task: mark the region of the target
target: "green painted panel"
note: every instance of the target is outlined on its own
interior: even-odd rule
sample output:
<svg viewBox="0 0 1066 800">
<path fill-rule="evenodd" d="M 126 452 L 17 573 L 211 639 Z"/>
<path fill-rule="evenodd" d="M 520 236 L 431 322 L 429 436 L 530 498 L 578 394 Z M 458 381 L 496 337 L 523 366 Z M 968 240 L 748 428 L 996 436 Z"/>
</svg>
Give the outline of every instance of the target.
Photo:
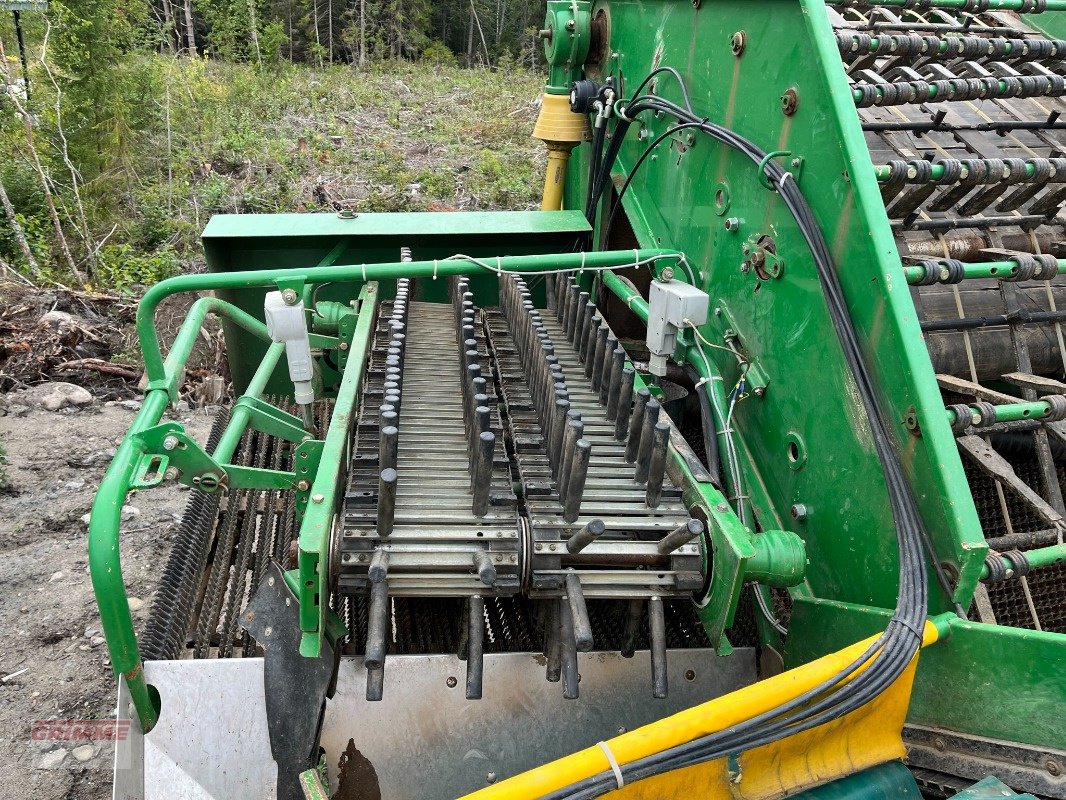
<svg viewBox="0 0 1066 800">
<path fill-rule="evenodd" d="M 853 380 L 845 367 L 806 243 L 780 198 L 759 183 L 753 162 L 699 133 L 681 132 L 645 161 L 625 197 L 625 211 L 640 246 L 671 246 L 686 252 L 717 312 L 703 329 L 709 341 L 722 345 L 727 330 L 739 335 L 738 344 L 769 382 L 762 397 L 753 394 L 737 404 L 732 423 L 744 442 L 748 485 L 765 489 L 765 501 L 753 490 L 756 516 L 762 528 L 790 527 L 806 539 L 809 558 L 806 590 L 820 597 L 890 608 L 896 603 L 898 566 L 897 543 L 884 480 Z M 800 160 L 794 169 L 832 250 L 854 322 L 883 399 L 884 412 L 940 558 L 963 575 L 957 597 L 967 605 L 985 550 L 980 526 L 934 377 L 825 8 L 821 0 L 706 0 L 697 8 L 688 0 L 612 0 L 596 3 L 609 16 L 611 39 L 604 71 L 622 80 L 624 97 L 656 66 L 677 67 L 686 82 L 696 114 L 733 128 L 767 151 L 788 150 Z M 616 165 L 616 185 L 622 181 L 646 147 L 673 122 L 645 113 L 627 134 Z M 760 280 L 753 271 L 741 270 L 743 244 L 763 235 L 771 236 L 785 265 L 781 278 Z M 566 200 L 572 207 L 583 198 L 588 145 L 575 155 Z M 741 375 L 737 363 L 726 351 L 710 352 L 730 387 Z M 656 91 L 677 103 L 682 99 L 673 77 L 660 76 Z M 791 88 L 798 94 L 797 112 L 783 115 L 780 97 Z M 931 602 L 934 612 L 950 606 L 931 575 Z M 915 438 L 902 421 L 913 406 L 924 435 Z M 736 31 L 744 31 L 747 45 L 739 59 L 729 45 Z M 788 517 L 792 504 L 803 503 L 809 511 L 804 523 Z M 732 218 L 740 223 L 731 232 L 724 223 Z"/>
<path fill-rule="evenodd" d="M 1066 750 L 1066 635 L 970 622 L 959 619 L 951 621 L 951 636 L 921 652 L 908 718 L 910 722 L 984 737 Z M 804 663 L 882 630 L 889 619 L 887 611 L 814 600 L 799 599 L 794 603 L 785 653 L 786 667 Z"/>
</svg>

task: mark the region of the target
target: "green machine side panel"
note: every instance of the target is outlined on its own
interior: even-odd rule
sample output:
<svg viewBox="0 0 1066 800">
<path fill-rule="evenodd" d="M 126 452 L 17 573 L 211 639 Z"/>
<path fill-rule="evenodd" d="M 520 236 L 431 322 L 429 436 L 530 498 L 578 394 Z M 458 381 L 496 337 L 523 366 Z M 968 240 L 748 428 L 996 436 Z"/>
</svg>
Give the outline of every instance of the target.
<svg viewBox="0 0 1066 800">
<path fill-rule="evenodd" d="M 727 331 L 767 382 L 762 397 L 753 392 L 736 406 L 733 422 L 746 449 L 746 484 L 760 528 L 790 528 L 805 538 L 809 560 L 805 592 L 836 600 L 892 608 L 897 598 L 898 550 L 885 482 L 853 380 L 844 363 L 806 242 L 778 195 L 761 184 L 754 162 L 702 134 L 685 130 L 668 139 L 645 162 L 623 199 L 626 215 L 639 246 L 671 246 L 686 252 L 715 312 L 702 330 L 709 341 L 723 345 Z M 811 204 L 833 254 L 855 326 L 883 400 L 886 417 L 938 555 L 959 581 L 953 593 L 966 606 L 987 550 L 901 266 L 824 3 L 819 0 L 706 0 L 696 7 L 688 0 L 610 0 L 593 6 L 609 17 L 610 45 L 601 72 L 623 79 L 622 96 L 627 98 L 654 67 L 676 67 L 684 78 L 696 113 L 735 130 L 767 151 L 790 151 L 778 162 L 790 169 Z M 645 112 L 627 135 L 615 167 L 617 188 L 646 147 L 674 122 Z M 780 278 L 764 278 L 742 267 L 744 244 L 770 235 L 785 263 Z M 572 205 L 584 196 L 586 153 L 577 153 L 566 200 Z M 741 375 L 737 363 L 726 351 L 709 351 L 731 388 Z M 658 77 L 654 91 L 676 103 L 682 98 L 673 77 Z M 934 612 L 951 607 L 931 572 L 931 607 Z M 809 510 L 805 522 L 793 520 L 787 512 L 797 502 Z M 913 409 L 923 434 L 914 436 L 903 422 Z M 738 58 L 730 41 L 741 30 L 747 45 Z M 795 113 L 784 114 L 781 97 L 795 92 Z M 631 246 L 623 229 L 606 247 Z"/>
<path fill-rule="evenodd" d="M 1066 750 L 1066 638 L 1058 634 L 957 620 L 951 623 L 951 636 L 921 652 L 908 717 L 909 722 L 983 737 Z M 889 615 L 882 610 L 800 599 L 793 606 L 785 655 L 786 667 L 797 665 L 883 630 Z"/>
<path fill-rule="evenodd" d="M 587 234 L 590 228 L 580 212 L 536 212 L 370 213 L 344 218 L 332 213 L 302 214 L 219 215 L 212 218 L 202 235 L 209 272 L 222 272 L 339 264 L 368 264 L 398 261 L 401 246 L 410 248 L 415 259 L 445 258 L 460 253 L 490 260 L 496 256 L 572 251 L 578 238 Z M 242 392 L 250 377 L 251 365 L 259 363 L 266 346 L 229 324 L 225 330 L 235 391 Z M 219 296 L 257 317 L 262 318 L 263 289 L 220 291 Z M 315 299 L 348 301 L 356 297 L 361 282 L 323 285 Z M 471 281 L 478 305 L 494 305 L 496 297 L 496 277 L 487 273 L 485 277 Z M 419 280 L 417 298 L 442 302 L 447 299 L 447 280 Z M 292 392 L 281 367 L 268 387 L 268 393 L 285 394 Z M 382 285 L 383 297 L 390 297 L 395 286 Z"/>
</svg>

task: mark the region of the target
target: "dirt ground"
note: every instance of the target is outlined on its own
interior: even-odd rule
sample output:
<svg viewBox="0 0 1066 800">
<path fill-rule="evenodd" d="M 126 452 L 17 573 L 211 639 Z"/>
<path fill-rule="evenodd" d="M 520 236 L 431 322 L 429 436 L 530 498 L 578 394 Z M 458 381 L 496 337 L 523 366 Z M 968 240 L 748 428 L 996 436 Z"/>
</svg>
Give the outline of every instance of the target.
<svg viewBox="0 0 1066 800">
<path fill-rule="evenodd" d="M 0 441 L 7 450 L 8 487 L 0 492 L 0 659 L 0 773 L 4 778 L 4 796 L 18 798 L 110 798 L 112 757 L 107 746 L 78 747 L 85 743 L 31 743 L 31 722 L 49 719 L 100 719 L 114 716 L 116 687 L 88 574 L 86 515 L 110 457 L 134 417 L 136 401 L 95 398 L 85 406 L 69 405 L 56 411 L 45 410 L 40 401 L 56 389 L 49 383 L 0 395 Z M 130 496 L 124 515 L 121 542 L 124 576 L 137 624 L 143 626 L 155 586 L 188 494 L 180 487 L 170 484 Z M 191 435 L 203 441 L 210 426 L 211 412 L 186 409 L 168 417 L 182 421 Z M 95 389 L 104 397 L 117 393 Z"/>
</svg>

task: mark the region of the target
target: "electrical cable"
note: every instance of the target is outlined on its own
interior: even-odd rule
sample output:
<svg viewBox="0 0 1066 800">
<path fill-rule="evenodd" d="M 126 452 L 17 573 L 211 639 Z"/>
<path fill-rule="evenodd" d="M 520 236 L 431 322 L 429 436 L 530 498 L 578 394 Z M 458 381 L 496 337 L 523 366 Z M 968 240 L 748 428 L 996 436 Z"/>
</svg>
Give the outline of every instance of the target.
<svg viewBox="0 0 1066 800">
<path fill-rule="evenodd" d="M 751 141 L 720 125 L 696 118 L 692 111 L 658 97 L 645 96 L 635 99 L 623 110 L 608 152 L 600 166 L 600 176 L 611 171 L 622 137 L 636 115 L 648 110 L 670 114 L 683 125 L 696 128 L 760 165 L 770 185 L 781 197 L 800 230 L 812 256 L 833 326 L 871 427 L 875 447 L 885 478 L 899 549 L 899 590 L 896 608 L 883 633 L 859 657 L 829 679 L 776 708 L 727 729 L 621 766 L 627 783 L 681 767 L 757 747 L 837 719 L 871 701 L 895 681 L 911 661 L 920 644 L 927 611 L 927 581 L 924 558 L 929 539 L 890 436 L 888 425 L 854 329 L 830 252 L 811 209 L 790 175 Z M 590 800 L 612 789 L 614 775 L 610 772 L 597 774 L 546 796 L 559 800 Z M 696 343 L 702 358 L 710 365 L 697 337 Z M 602 193 L 602 186 L 596 188 L 595 202 Z"/>
</svg>

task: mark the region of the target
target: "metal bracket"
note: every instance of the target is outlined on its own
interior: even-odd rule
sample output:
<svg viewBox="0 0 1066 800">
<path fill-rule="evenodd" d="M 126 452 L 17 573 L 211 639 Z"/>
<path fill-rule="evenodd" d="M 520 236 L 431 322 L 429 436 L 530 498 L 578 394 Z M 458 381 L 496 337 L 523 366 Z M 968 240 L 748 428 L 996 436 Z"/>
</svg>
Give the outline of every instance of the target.
<svg viewBox="0 0 1066 800">
<path fill-rule="evenodd" d="M 302 521 L 311 497 L 311 488 L 319 468 L 322 455 L 324 442 L 312 439 L 303 442 L 297 448 L 295 454 L 296 499 L 295 506 L 298 520 Z"/>
<path fill-rule="evenodd" d="M 310 434 L 304 429 L 302 421 L 297 417 L 257 398 L 245 394 L 235 403 L 234 408 L 245 407 L 249 415 L 250 426 L 257 431 L 291 442 L 302 442 L 311 438 Z"/>
<path fill-rule="evenodd" d="M 168 422 L 148 428 L 134 436 L 144 454 L 137 467 L 135 481 L 147 485 L 156 485 L 161 479 L 152 478 L 151 470 L 158 474 L 159 464 L 157 458 L 162 455 L 167 461 L 162 465 L 165 471 L 167 464 L 178 469 L 177 479 L 183 484 L 196 487 L 208 493 L 215 491 L 226 482 L 227 472 L 194 440 L 184 430 L 180 423 Z"/>
</svg>

